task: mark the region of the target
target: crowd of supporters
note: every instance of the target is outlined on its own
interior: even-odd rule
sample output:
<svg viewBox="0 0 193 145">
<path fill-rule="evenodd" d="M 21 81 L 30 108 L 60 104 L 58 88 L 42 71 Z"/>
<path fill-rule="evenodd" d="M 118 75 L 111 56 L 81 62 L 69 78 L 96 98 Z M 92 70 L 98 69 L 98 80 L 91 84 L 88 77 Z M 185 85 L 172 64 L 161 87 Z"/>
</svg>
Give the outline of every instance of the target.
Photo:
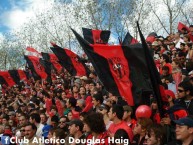
<svg viewBox="0 0 193 145">
<path fill-rule="evenodd" d="M 91 72 L 89 76 L 73 77 L 63 69 L 59 74 L 56 70 L 52 72 L 52 83 L 42 80 L 36 81 L 32 78 L 27 81 L 13 87 L 8 87 L 2 91 L 0 102 L 0 128 L 1 144 L 5 143 L 5 137 L 10 136 L 14 141 L 7 144 L 28 145 L 39 145 L 43 144 L 50 145 L 71 145 L 80 144 L 105 145 L 109 144 L 120 145 L 126 144 L 139 145 L 147 144 L 148 145 L 162 145 L 166 144 L 171 145 L 188 145 L 193 144 L 193 54 L 193 39 L 193 26 L 190 26 L 190 32 L 182 31 L 170 35 L 165 38 L 160 36 L 156 38 L 154 42 L 147 42 L 148 46 L 152 53 L 162 82 L 165 89 L 165 96 L 162 108 L 164 111 L 164 116 L 160 116 L 156 99 L 151 94 L 149 105 L 152 111 L 151 117 L 136 117 L 135 112 L 136 108 L 130 106 L 120 97 L 106 91 L 96 74 L 91 63 L 87 62 Z M 34 142 L 34 139 L 47 139 L 47 142 Z M 30 142 L 24 142 L 26 138 Z M 58 138 L 60 141 L 56 141 Z"/>
</svg>

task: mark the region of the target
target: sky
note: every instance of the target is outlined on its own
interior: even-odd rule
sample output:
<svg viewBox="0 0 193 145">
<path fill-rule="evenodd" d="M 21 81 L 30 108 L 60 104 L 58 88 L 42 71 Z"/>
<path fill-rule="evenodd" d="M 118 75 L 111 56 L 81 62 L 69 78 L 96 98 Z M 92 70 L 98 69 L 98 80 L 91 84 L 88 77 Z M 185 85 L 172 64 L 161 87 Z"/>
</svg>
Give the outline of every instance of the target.
<svg viewBox="0 0 193 145">
<path fill-rule="evenodd" d="M 42 11 L 52 6 L 50 5 L 53 4 L 54 0 L 0 0 L 0 36 L 2 33 L 6 33 L 14 29 L 17 29 L 21 27 L 22 25 L 23 24 L 29 21 L 29 18 L 31 18 L 35 16 L 35 11 L 38 10 L 42 10 Z"/>
</svg>

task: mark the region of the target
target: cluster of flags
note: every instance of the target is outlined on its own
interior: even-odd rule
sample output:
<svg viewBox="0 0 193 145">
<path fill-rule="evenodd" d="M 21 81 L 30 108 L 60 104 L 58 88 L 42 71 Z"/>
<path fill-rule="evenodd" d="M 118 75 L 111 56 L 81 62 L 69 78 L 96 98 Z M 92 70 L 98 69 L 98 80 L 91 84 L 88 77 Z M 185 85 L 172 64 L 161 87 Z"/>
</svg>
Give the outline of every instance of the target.
<svg viewBox="0 0 193 145">
<path fill-rule="evenodd" d="M 123 41 L 118 45 L 109 45 L 108 42 L 110 35 L 110 31 L 94 30 L 83 28 L 83 34 L 84 38 L 78 34 L 75 30 L 72 30 L 94 68 L 100 80 L 103 84 L 106 90 L 114 95 L 123 97 L 131 107 L 132 106 L 143 104 L 148 100 L 150 93 L 156 96 L 158 101 L 160 101 L 159 85 L 161 82 L 156 68 L 152 57 L 149 53 L 149 51 L 143 40 L 142 35 L 140 35 L 143 43 L 141 44 L 128 33 Z M 31 71 L 31 75 L 36 79 L 44 79 L 51 80 L 51 70 L 53 69 L 59 72 L 64 68 L 73 76 L 89 76 L 90 71 L 87 67 L 82 59 L 78 55 L 66 48 L 62 48 L 54 43 L 51 43 L 52 47 L 50 48 L 54 53 L 40 53 L 34 49 L 29 47 L 27 49 L 33 53 L 30 55 L 25 55 L 24 57 Z M 19 70 L 11 70 L 7 71 L 0 71 L 0 81 L 1 85 L 5 85 L 12 86 L 19 83 L 22 80 L 26 80 L 28 75 L 25 71 Z"/>
</svg>

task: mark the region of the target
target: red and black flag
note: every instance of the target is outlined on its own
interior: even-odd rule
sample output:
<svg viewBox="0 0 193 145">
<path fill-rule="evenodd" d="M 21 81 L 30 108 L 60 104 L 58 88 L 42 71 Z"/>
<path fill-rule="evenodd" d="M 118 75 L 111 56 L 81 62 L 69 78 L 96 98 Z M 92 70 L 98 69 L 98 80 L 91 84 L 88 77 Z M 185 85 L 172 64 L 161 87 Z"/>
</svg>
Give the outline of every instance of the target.
<svg viewBox="0 0 193 145">
<path fill-rule="evenodd" d="M 27 76 L 25 71 L 21 70 L 8 70 L 8 71 L 10 75 L 14 81 L 15 83 L 19 85 L 22 81 L 27 81 Z"/>
<path fill-rule="evenodd" d="M 146 39 L 146 42 L 152 43 L 156 40 L 157 34 L 154 32 L 153 32 L 149 34 Z"/>
<path fill-rule="evenodd" d="M 162 106 L 163 108 L 162 98 L 161 94 L 162 94 L 163 89 L 161 90 L 162 86 L 161 88 L 161 81 L 160 76 L 153 59 L 152 55 L 150 54 L 150 50 L 149 50 L 144 38 L 144 37 L 140 29 L 138 22 L 137 21 L 137 25 L 140 36 L 142 43 L 145 54 L 145 60 L 146 58 L 145 63 L 147 64 L 148 70 L 150 77 L 151 82 L 153 89 L 154 95 L 157 101 L 159 112 L 162 118 L 163 116 L 163 111 Z"/>
<path fill-rule="evenodd" d="M 59 63 L 73 76 L 87 76 L 89 75 L 89 71 L 88 69 L 79 56 L 70 50 L 68 49 L 62 48 L 57 45 L 52 43 L 53 47 L 51 47 L 51 49 L 58 58 L 59 59 Z"/>
<path fill-rule="evenodd" d="M 26 56 L 25 54 L 24 58 L 26 59 L 29 69 L 30 69 L 35 80 L 46 79 L 47 79 L 48 75 L 45 70 L 44 66 L 40 63 L 40 58 L 33 56 Z"/>
<path fill-rule="evenodd" d="M 94 30 L 86 28 L 82 28 L 83 34 L 85 40 L 92 44 L 97 44 L 95 43 L 102 44 L 107 44 L 109 39 L 110 35 L 111 32 L 108 30 Z"/>
<path fill-rule="evenodd" d="M 43 58 L 44 58 L 44 60 L 51 62 L 52 66 L 54 69 L 55 70 L 60 73 L 62 69 L 62 67 L 59 63 L 59 61 L 56 55 L 51 53 L 45 53 L 43 52 L 41 53 Z"/>
<path fill-rule="evenodd" d="M 13 86 L 16 84 L 12 77 L 11 76 L 8 71 L 0 71 L 0 81 L 1 85 L 4 85 L 12 87 Z"/>
<path fill-rule="evenodd" d="M 141 104 L 143 100 L 141 98 L 141 92 L 146 89 L 148 90 L 152 88 L 151 87 L 149 83 L 146 64 L 144 62 L 144 56 L 142 55 L 143 51 L 141 45 L 134 45 L 136 44 L 130 46 L 112 45 L 112 46 L 100 44 L 93 44 L 95 45 L 90 44 L 81 37 L 76 31 L 72 30 L 74 33 L 80 44 L 83 48 L 88 57 L 91 61 L 99 78 L 108 92 L 109 91 L 110 92 L 117 96 L 122 96 L 127 102 L 130 106 L 133 106 L 137 104 Z"/>
<path fill-rule="evenodd" d="M 125 45 L 126 46 L 130 46 L 128 45 L 139 43 L 137 39 L 133 38 L 129 32 L 128 31 L 122 43 L 123 47 Z"/>
<path fill-rule="evenodd" d="M 177 28 L 180 33 L 183 31 L 185 31 L 187 34 L 189 32 L 189 28 L 184 24 L 180 22 L 179 21 L 178 26 Z"/>
<path fill-rule="evenodd" d="M 49 82 L 52 82 L 51 77 L 51 62 L 50 62 L 46 60 L 44 60 L 40 58 L 40 63 L 45 69 L 45 73 L 46 71 L 47 76 L 46 80 Z"/>
</svg>

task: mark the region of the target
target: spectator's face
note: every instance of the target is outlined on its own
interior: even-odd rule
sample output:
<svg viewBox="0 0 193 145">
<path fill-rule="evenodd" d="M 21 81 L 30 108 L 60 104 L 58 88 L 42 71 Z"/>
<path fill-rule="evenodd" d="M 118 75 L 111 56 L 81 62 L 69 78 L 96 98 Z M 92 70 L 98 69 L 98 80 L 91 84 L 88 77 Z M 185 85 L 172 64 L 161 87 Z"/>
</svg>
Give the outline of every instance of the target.
<svg viewBox="0 0 193 145">
<path fill-rule="evenodd" d="M 89 126 L 85 123 L 84 124 L 83 131 L 88 132 L 92 131 L 91 130 Z"/>
<path fill-rule="evenodd" d="M 186 96 L 186 92 L 185 92 L 184 88 L 180 87 L 178 87 L 178 98 L 184 98 Z"/>
<path fill-rule="evenodd" d="M 19 124 L 22 125 L 23 125 L 27 122 L 25 117 L 24 116 L 20 116 L 19 119 Z"/>
<path fill-rule="evenodd" d="M 187 126 L 183 125 L 181 126 L 176 124 L 176 131 L 175 129 L 176 135 L 176 139 L 179 140 L 183 141 L 191 136 L 192 136 L 193 130 L 193 128 L 188 128 Z"/>
<path fill-rule="evenodd" d="M 9 120 L 9 122 L 8 122 L 10 126 L 13 126 L 13 120 Z"/>
<path fill-rule="evenodd" d="M 7 124 L 8 121 L 4 118 L 2 119 L 2 123 L 3 125 Z"/>
<path fill-rule="evenodd" d="M 79 91 L 77 86 L 74 86 L 73 89 L 73 93 L 78 93 L 78 91 Z"/>
<path fill-rule="evenodd" d="M 91 83 L 89 85 L 89 89 L 92 90 L 93 90 L 95 86 L 93 85 L 95 84 Z"/>
<path fill-rule="evenodd" d="M 50 139 L 54 136 L 53 135 L 49 130 L 48 137 L 47 135 L 48 139 Z"/>
<path fill-rule="evenodd" d="M 77 133 L 78 127 L 77 128 L 75 124 L 71 124 L 73 125 L 70 125 L 68 129 L 69 129 L 69 133 L 72 135 L 75 135 L 76 131 Z"/>
<path fill-rule="evenodd" d="M 65 92 L 62 92 L 62 99 L 65 100 L 67 95 L 66 94 Z"/>
<path fill-rule="evenodd" d="M 9 118 L 10 119 L 14 119 L 16 117 L 12 114 L 10 113 L 8 114 Z"/>
<path fill-rule="evenodd" d="M 40 123 L 45 124 L 47 120 L 45 115 L 43 114 L 40 115 L 41 121 L 42 122 Z"/>
<path fill-rule="evenodd" d="M 82 95 L 84 95 L 86 92 L 84 87 L 81 87 L 79 93 Z"/>
<path fill-rule="evenodd" d="M 25 127 L 23 127 L 20 129 L 21 137 L 23 137 L 25 136 Z"/>
<path fill-rule="evenodd" d="M 3 134 L 4 132 L 4 126 L 2 125 L 0 125 L 0 134 Z"/>
<path fill-rule="evenodd" d="M 66 118 L 61 118 L 59 122 L 59 127 L 62 128 L 66 126 Z"/>
<path fill-rule="evenodd" d="M 131 112 L 125 111 L 124 110 L 123 120 L 124 120 L 131 116 Z"/>
<path fill-rule="evenodd" d="M 94 98 L 92 98 L 92 102 L 94 107 L 95 107 L 100 103 Z"/>
<path fill-rule="evenodd" d="M 66 105 L 67 108 L 70 108 L 72 106 L 69 104 L 69 100 L 67 100 Z"/>
<path fill-rule="evenodd" d="M 142 128 L 140 124 L 138 123 L 137 123 L 134 128 L 133 131 L 134 135 L 139 134 L 142 132 Z"/>
<path fill-rule="evenodd" d="M 51 111 L 55 116 L 57 112 L 55 109 L 51 109 Z"/>
<path fill-rule="evenodd" d="M 30 139 L 35 135 L 36 131 L 37 130 L 33 130 L 32 127 L 33 126 L 26 126 L 25 129 L 25 137 L 28 139 Z"/>
<path fill-rule="evenodd" d="M 159 144 L 158 139 L 156 139 L 155 134 L 152 130 L 151 133 L 145 136 L 145 138 L 147 141 L 147 145 L 155 145 Z"/>
<path fill-rule="evenodd" d="M 114 115 L 112 111 L 112 108 L 111 108 L 108 114 L 110 120 L 112 121 L 114 117 Z"/>
<path fill-rule="evenodd" d="M 72 112 L 69 112 L 67 116 L 69 120 L 72 120 Z"/>
<path fill-rule="evenodd" d="M 36 120 L 31 118 L 31 116 L 29 120 L 30 123 L 34 123 L 35 121 L 33 120 Z"/>
</svg>

